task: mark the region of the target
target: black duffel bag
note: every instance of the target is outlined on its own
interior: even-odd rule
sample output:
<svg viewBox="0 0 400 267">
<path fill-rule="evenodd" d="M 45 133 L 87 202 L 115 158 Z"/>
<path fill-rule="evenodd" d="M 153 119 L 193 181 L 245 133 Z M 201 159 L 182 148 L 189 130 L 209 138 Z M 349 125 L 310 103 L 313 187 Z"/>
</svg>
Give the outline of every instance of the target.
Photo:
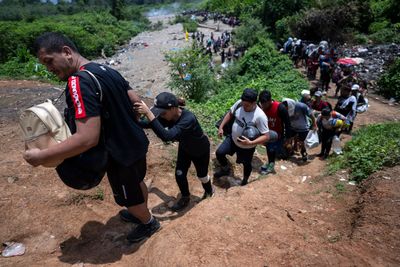
<svg viewBox="0 0 400 267">
<path fill-rule="evenodd" d="M 96 186 L 100 183 L 106 172 L 108 161 L 108 153 L 106 149 L 103 125 L 103 120 L 108 117 L 106 110 L 103 104 L 103 93 L 100 84 L 95 76 L 90 72 L 85 70 L 75 74 L 83 77 L 82 73 L 86 73 L 89 74 L 89 78 L 95 83 L 95 87 L 97 88 L 100 101 L 102 105 L 101 123 L 102 127 L 98 145 L 76 156 L 66 159 L 60 164 L 56 168 L 57 173 L 62 181 L 69 187 L 80 190 L 87 190 Z M 72 133 L 76 133 L 75 119 L 70 109 L 65 109 L 64 113 L 65 119 Z"/>
<path fill-rule="evenodd" d="M 106 150 L 102 145 L 98 145 L 79 155 L 71 158 L 66 159 L 59 165 L 56 168 L 57 173 L 62 181 L 68 186 L 75 189 L 82 190 L 87 190 L 92 188 L 96 186 L 100 183 L 106 172 L 108 159 L 108 154 Z"/>
<path fill-rule="evenodd" d="M 232 134 L 232 129 L 235 119 L 235 114 L 238 109 L 242 106 L 242 103 L 240 102 L 235 109 L 233 113 L 233 115 L 231 119 L 225 124 L 223 128 L 224 136 L 227 136 Z M 215 123 L 215 126 L 218 130 L 224 118 L 230 111 L 228 111 Z"/>
</svg>

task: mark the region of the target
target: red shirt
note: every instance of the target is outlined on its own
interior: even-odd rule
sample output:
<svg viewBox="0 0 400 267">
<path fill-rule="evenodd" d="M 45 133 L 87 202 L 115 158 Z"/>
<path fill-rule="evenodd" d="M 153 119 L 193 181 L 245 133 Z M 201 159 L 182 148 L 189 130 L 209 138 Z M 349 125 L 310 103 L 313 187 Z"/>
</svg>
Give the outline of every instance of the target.
<svg viewBox="0 0 400 267">
<path fill-rule="evenodd" d="M 277 101 L 273 101 L 270 108 L 266 111 L 264 109 L 264 111 L 268 118 L 268 125 L 269 129 L 276 131 L 278 134 L 279 138 L 282 136 L 283 132 L 282 121 L 279 115 L 278 114 L 278 108 L 280 104 L 281 103 Z"/>
<path fill-rule="evenodd" d="M 327 107 L 329 107 L 329 106 L 328 102 L 324 101 L 321 100 L 317 105 L 317 103 L 315 99 L 312 103 L 311 108 L 318 111 L 323 111 L 321 110 Z"/>
</svg>

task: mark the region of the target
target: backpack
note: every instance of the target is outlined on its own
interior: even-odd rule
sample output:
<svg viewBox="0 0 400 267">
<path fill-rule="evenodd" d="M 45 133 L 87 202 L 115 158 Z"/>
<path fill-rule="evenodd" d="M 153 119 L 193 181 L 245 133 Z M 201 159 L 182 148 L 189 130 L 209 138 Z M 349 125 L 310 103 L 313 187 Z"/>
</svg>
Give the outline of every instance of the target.
<svg viewBox="0 0 400 267">
<path fill-rule="evenodd" d="M 108 163 L 108 153 L 106 148 L 105 133 L 103 126 L 103 118 L 107 116 L 106 113 L 103 100 L 103 92 L 100 83 L 93 73 L 87 70 L 82 71 L 75 74 L 82 77 L 84 73 L 89 74 L 89 79 L 93 82 L 99 96 L 99 99 L 102 106 L 101 119 L 101 132 L 98 144 L 97 145 L 82 153 L 73 157 L 65 159 L 63 162 L 56 167 L 57 174 L 66 185 L 72 188 L 80 190 L 87 190 L 96 186 L 100 183 L 106 172 Z M 74 118 L 72 118 L 68 112 L 64 112 L 65 118 L 70 129 L 76 127 Z"/>
<path fill-rule="evenodd" d="M 47 99 L 44 103 L 34 106 L 23 111 L 19 118 L 19 122 L 23 135 L 24 142 L 27 149 L 35 148 L 44 149 L 65 140 L 71 136 L 71 132 L 58 109 L 54 105 L 51 100 Z M 54 167 L 60 164 L 62 161 L 55 160 L 43 166 L 48 167 Z"/>
<path fill-rule="evenodd" d="M 236 107 L 234 110 L 233 115 L 233 117 L 224 125 L 223 130 L 224 133 L 222 134 L 225 136 L 231 135 L 232 133 L 232 129 L 234 122 L 236 118 L 235 114 L 238 109 L 242 106 L 242 102 L 240 102 Z M 222 122 L 225 117 L 230 111 L 229 109 L 215 124 L 215 126 L 218 130 Z"/>
<path fill-rule="evenodd" d="M 46 102 L 32 107 L 24 111 L 20 118 L 20 125 L 24 134 L 24 138 L 27 148 L 35 148 L 44 149 L 50 146 L 63 141 L 71 136 L 70 125 L 69 128 L 61 114 L 51 101 L 47 100 Z M 108 160 L 108 154 L 105 147 L 104 130 L 98 145 L 76 156 L 61 161 L 55 161 L 45 165 L 47 167 L 56 167 L 57 174 L 64 183 L 68 186 L 75 189 L 84 190 L 90 189 L 98 185 L 104 176 L 106 171 Z M 98 91 L 100 102 L 102 103 L 103 95 L 100 83 L 94 75 L 89 70 L 84 70 L 75 74 L 83 77 L 82 73 L 87 73 L 89 77 L 94 83 Z M 56 100 L 58 101 L 62 95 Z M 71 119 L 66 117 L 67 120 Z"/>
</svg>

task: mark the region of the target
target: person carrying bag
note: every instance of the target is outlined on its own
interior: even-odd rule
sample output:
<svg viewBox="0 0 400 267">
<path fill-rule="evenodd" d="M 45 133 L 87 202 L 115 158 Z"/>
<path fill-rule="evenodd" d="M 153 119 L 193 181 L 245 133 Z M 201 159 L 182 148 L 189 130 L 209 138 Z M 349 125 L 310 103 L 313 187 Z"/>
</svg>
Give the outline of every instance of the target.
<svg viewBox="0 0 400 267">
<path fill-rule="evenodd" d="M 20 126 L 23 132 L 26 149 L 46 149 L 68 139 L 73 134 L 77 131 L 74 119 L 71 115 L 67 107 L 64 112 L 64 119 L 51 100 L 46 100 L 45 102 L 27 109 L 20 115 Z M 98 185 L 101 181 L 105 174 L 107 165 L 107 153 L 104 141 L 104 136 L 102 136 L 97 146 L 76 156 L 62 160 L 52 160 L 42 165 L 45 167 L 55 167 L 60 179 L 69 187 L 80 190 L 88 190 Z M 87 70 L 84 70 L 74 74 L 85 79 L 92 80 L 97 91 L 96 93 L 99 97 L 102 104 L 102 91 L 101 86 L 94 74 Z M 65 92 L 65 91 L 57 98 L 56 103 Z"/>
<path fill-rule="evenodd" d="M 66 100 L 68 108 L 65 113 L 68 125 L 72 134 L 69 138 L 45 149 L 36 148 L 25 151 L 24 158 L 28 163 L 34 166 L 45 165 L 54 160 L 63 160 L 61 164 L 57 166 L 57 171 L 60 176 L 72 175 L 67 177 L 68 183 L 80 171 L 90 171 L 99 174 L 96 178 L 104 176 L 105 171 L 114 195 L 115 202 L 119 205 L 127 208 L 120 211 L 120 218 L 138 225 L 126 235 L 129 242 L 138 242 L 147 238 L 161 228 L 157 219 L 152 216 L 147 206 L 148 192 L 144 180 L 146 173 L 146 157 L 149 142 L 143 130 L 137 120 L 137 115 L 133 110 L 133 103 L 141 101 L 127 81 L 115 70 L 106 66 L 91 62 L 81 55 L 73 42 L 65 36 L 59 33 L 50 32 L 44 34 L 37 38 L 34 44 L 34 51 L 41 63 L 61 80 L 68 82 L 66 88 Z M 93 180 L 85 186 L 92 187 L 100 181 L 85 174 L 84 176 Z M 90 74 L 82 78 L 83 70 L 87 70 L 94 74 L 94 79 Z M 102 91 L 96 90 L 97 86 L 96 79 L 101 86 Z M 73 185 L 82 188 L 83 185 Z"/>
</svg>

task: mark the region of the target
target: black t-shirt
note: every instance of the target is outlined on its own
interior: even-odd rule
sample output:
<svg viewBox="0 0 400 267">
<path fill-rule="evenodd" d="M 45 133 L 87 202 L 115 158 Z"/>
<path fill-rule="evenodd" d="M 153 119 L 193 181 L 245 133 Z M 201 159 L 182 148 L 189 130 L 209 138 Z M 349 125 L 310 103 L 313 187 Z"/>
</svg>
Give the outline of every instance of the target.
<svg viewBox="0 0 400 267">
<path fill-rule="evenodd" d="M 133 106 L 129 98 L 127 91 L 130 89 L 129 84 L 117 71 L 105 66 L 92 62 L 85 65 L 80 69 L 87 69 L 95 75 L 102 87 L 103 100 L 100 102 L 99 92 L 95 83 L 88 73 L 82 72 L 69 77 L 66 92 L 66 100 L 68 107 L 66 114 L 67 120 L 73 134 L 76 131 L 75 126 L 68 122 L 68 117 L 73 118 L 76 120 L 92 117 L 101 116 L 102 126 L 102 137 L 104 136 L 106 148 L 112 157 L 118 162 L 127 166 L 144 157 L 147 152 L 149 142 L 143 130 L 138 124 L 133 110 Z"/>
<path fill-rule="evenodd" d="M 287 109 L 283 103 L 280 103 L 278 107 L 278 115 L 281 119 L 282 123 L 282 129 L 284 129 L 283 138 L 288 138 L 291 136 L 292 136 L 290 123 L 290 119 L 289 114 Z"/>
<path fill-rule="evenodd" d="M 155 119 L 149 124 L 158 137 L 164 141 L 179 141 L 179 148 L 183 150 L 190 155 L 196 156 L 197 155 L 202 155 L 205 153 L 209 153 L 210 144 L 208 139 L 206 135 L 204 135 L 203 131 L 197 119 L 193 113 L 183 108 L 180 118 L 174 122 L 170 122 L 160 118 Z"/>
</svg>

